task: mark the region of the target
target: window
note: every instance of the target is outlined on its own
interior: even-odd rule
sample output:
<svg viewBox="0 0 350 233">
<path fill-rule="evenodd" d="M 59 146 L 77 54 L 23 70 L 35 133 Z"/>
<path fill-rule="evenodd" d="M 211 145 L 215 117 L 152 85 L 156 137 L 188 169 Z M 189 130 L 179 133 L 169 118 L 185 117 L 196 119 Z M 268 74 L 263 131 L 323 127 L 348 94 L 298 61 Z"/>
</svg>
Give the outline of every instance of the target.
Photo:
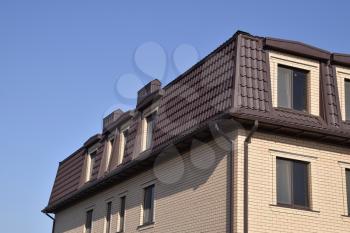
<svg viewBox="0 0 350 233">
<path fill-rule="evenodd" d="M 86 216 L 85 229 L 85 233 L 91 233 L 92 231 L 92 220 L 93 210 L 90 210 L 86 212 Z"/>
<path fill-rule="evenodd" d="M 347 190 L 347 200 L 348 210 L 348 214 L 350 217 L 350 169 L 346 169 L 346 182 L 347 186 L 346 184 Z"/>
<path fill-rule="evenodd" d="M 277 158 L 277 204 L 282 205 L 290 206 L 296 208 L 308 208 L 309 204 L 308 171 L 309 163 L 295 160 L 291 160 L 287 159 Z"/>
<path fill-rule="evenodd" d="M 152 224 L 154 221 L 154 185 L 153 185 L 146 187 L 144 190 L 144 194 L 143 211 L 143 225 Z"/>
<path fill-rule="evenodd" d="M 106 161 L 107 166 L 106 167 L 110 166 L 109 165 L 109 161 L 110 163 L 111 156 L 113 152 L 114 141 L 114 137 L 112 138 L 108 141 L 108 151 Z"/>
<path fill-rule="evenodd" d="M 126 196 L 124 196 L 120 198 L 120 203 L 119 218 L 119 222 L 118 226 L 119 226 L 118 232 L 122 232 L 124 231 L 125 217 L 126 201 Z"/>
<path fill-rule="evenodd" d="M 307 111 L 307 80 L 308 72 L 300 69 L 291 68 L 278 65 L 278 82 L 277 86 L 278 90 L 277 89 L 278 101 L 278 107 L 283 107 L 297 110 L 302 111 Z"/>
<path fill-rule="evenodd" d="M 126 151 L 126 147 L 128 132 L 127 128 L 126 130 L 123 131 L 121 135 L 122 141 L 122 148 L 120 161 L 121 163 L 124 156 Z"/>
<path fill-rule="evenodd" d="M 110 233 L 111 227 L 111 219 L 112 211 L 111 213 L 112 209 L 112 202 L 108 202 L 107 204 L 106 213 L 106 231 L 104 232 L 109 233 Z"/>
<path fill-rule="evenodd" d="M 96 158 L 97 150 L 96 150 L 89 154 L 89 155 L 87 167 L 87 174 L 86 172 L 87 176 L 86 181 L 90 181 L 92 177 L 93 173 L 94 165 L 95 167 L 95 162 Z"/>
<path fill-rule="evenodd" d="M 146 118 L 146 133 L 145 144 L 145 148 L 146 150 L 151 148 L 152 138 L 154 127 L 154 122 L 155 114 L 152 114 Z"/>
<path fill-rule="evenodd" d="M 350 81 L 349 79 L 345 79 L 344 86 L 345 103 L 345 120 L 350 120 Z"/>
</svg>

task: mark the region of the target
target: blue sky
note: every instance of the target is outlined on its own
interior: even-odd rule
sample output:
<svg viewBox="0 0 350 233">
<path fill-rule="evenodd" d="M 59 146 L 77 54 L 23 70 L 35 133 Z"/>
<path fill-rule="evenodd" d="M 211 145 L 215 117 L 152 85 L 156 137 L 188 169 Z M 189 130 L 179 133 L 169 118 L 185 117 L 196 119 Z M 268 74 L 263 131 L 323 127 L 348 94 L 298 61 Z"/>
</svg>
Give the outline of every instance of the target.
<svg viewBox="0 0 350 233">
<path fill-rule="evenodd" d="M 39 212 L 47 203 L 59 161 L 73 152 L 90 136 L 100 131 L 103 116 L 116 107 L 125 109 L 133 104 L 133 96 L 140 86 L 151 79 L 150 74 L 165 74 L 161 77 L 163 83 L 167 83 L 179 73 L 176 65 L 183 62 L 186 67 L 194 62 L 198 53 L 199 57 L 203 57 L 231 36 L 237 30 L 243 30 L 256 35 L 277 37 L 302 41 L 332 51 L 350 53 L 349 1 L 302 1 L 296 0 L 286 3 L 282 1 L 221 1 L 154 1 L 80 0 L 38 1 L 0 0 L 0 144 L 1 152 L 0 175 L 1 179 L 0 206 L 0 224 L 3 232 L 12 233 L 30 232 L 37 233 L 45 233 L 51 231 L 51 220 Z M 150 72 L 142 72 L 142 65 L 150 67 Z M 149 63 L 147 57 L 155 57 L 154 62 Z M 184 51 L 175 49 L 185 45 Z M 139 51 L 141 55 L 141 64 L 138 58 Z M 120 98 L 128 94 L 129 99 Z M 172 58 L 178 56 L 177 62 Z M 151 51 L 157 51 L 155 55 Z"/>
</svg>

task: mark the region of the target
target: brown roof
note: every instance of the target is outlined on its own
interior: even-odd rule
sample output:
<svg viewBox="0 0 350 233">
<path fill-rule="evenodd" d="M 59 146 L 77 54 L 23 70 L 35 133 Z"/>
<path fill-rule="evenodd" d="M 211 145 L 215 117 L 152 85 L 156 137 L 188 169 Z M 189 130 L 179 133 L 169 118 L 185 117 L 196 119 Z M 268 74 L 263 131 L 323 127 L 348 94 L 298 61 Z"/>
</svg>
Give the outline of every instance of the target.
<svg viewBox="0 0 350 233">
<path fill-rule="evenodd" d="M 162 89 L 159 80 L 154 80 L 139 91 L 138 103 L 135 110 L 127 113 L 118 112 L 110 116 L 106 121 L 102 135 L 97 135 L 89 139 L 84 146 L 60 163 L 48 205 L 43 212 L 55 212 L 72 203 L 99 191 L 103 188 L 121 181 L 152 162 L 148 161 L 169 145 L 176 143 L 206 127 L 207 123 L 214 119 L 229 115 L 243 122 L 258 119 L 262 126 L 272 132 L 286 132 L 329 142 L 342 142 L 343 146 L 350 145 L 350 123 L 342 121 L 341 117 L 335 70 L 335 65 L 339 64 L 350 67 L 350 55 L 336 54 L 298 42 L 278 39 L 257 37 L 243 32 L 237 32 L 236 34 L 193 67 Z M 271 89 L 268 53 L 270 49 L 306 57 L 319 61 L 321 69 L 320 74 L 320 116 L 315 116 L 305 113 L 286 109 L 272 108 Z M 131 121 L 127 139 L 125 162 L 101 178 L 97 176 L 102 155 L 106 136 L 127 120 Z M 133 155 L 138 154 L 136 150 L 140 140 L 138 134 L 140 126 L 142 109 L 157 101 L 159 105 L 152 149 L 142 153 L 139 160 L 132 160 Z M 95 143 L 99 143 L 98 157 L 94 171 L 94 179 L 87 184 L 80 186 L 80 179 L 87 147 Z"/>
</svg>

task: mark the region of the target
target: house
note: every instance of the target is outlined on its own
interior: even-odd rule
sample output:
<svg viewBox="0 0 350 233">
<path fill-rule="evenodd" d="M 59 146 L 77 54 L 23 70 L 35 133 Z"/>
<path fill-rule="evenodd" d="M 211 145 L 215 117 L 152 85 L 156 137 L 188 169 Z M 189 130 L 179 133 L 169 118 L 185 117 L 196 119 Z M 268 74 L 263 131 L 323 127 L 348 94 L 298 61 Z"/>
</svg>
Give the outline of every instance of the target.
<svg viewBox="0 0 350 233">
<path fill-rule="evenodd" d="M 104 119 L 102 132 L 89 138 L 79 149 L 60 163 L 49 201 L 43 212 L 54 215 L 53 233 L 170 232 L 235 232 L 240 233 L 255 232 L 320 232 L 324 233 L 349 232 L 350 226 L 350 55 L 332 53 L 300 42 L 271 38 L 264 38 L 239 31 L 205 58 L 163 88 L 159 80 L 153 80 L 139 91 L 136 108 L 126 112 L 117 110 Z"/>
</svg>

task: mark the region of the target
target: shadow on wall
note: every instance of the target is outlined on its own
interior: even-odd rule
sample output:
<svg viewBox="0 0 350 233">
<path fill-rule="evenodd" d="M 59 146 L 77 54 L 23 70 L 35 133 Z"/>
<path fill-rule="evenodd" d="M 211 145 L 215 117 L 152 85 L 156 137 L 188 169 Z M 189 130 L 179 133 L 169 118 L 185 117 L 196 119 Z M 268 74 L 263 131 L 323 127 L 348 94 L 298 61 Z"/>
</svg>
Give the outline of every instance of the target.
<svg viewBox="0 0 350 233">
<path fill-rule="evenodd" d="M 168 149 L 160 154 L 154 163 L 153 169 L 144 172 L 100 194 L 94 196 L 63 211 L 57 215 L 56 233 L 63 232 L 76 232 L 77 228 L 79 233 L 85 222 L 85 216 L 86 208 L 90 203 L 94 205 L 94 222 L 98 222 L 96 226 L 104 222 L 106 211 L 105 201 L 109 196 L 113 195 L 112 221 L 112 232 L 117 232 L 116 228 L 117 214 L 119 210 L 118 195 L 127 190 L 126 223 L 126 230 L 136 231 L 136 229 L 139 224 L 140 210 L 143 199 L 143 193 L 142 184 L 151 181 L 156 184 L 155 202 L 156 204 L 156 230 L 160 232 L 174 232 L 174 227 L 182 231 L 191 226 L 194 221 L 200 221 L 203 228 L 213 224 L 213 218 L 203 213 L 211 208 L 216 210 L 218 218 L 224 219 L 216 224 L 222 224 L 223 231 L 228 228 L 227 214 L 228 210 L 227 199 L 227 185 L 228 165 L 226 161 L 230 146 L 228 142 L 221 138 L 215 138 L 209 141 L 201 141 L 193 138 L 189 151 L 181 153 L 177 150 L 175 146 Z M 172 215 L 178 215 L 180 212 L 183 216 L 176 220 L 172 218 Z M 60 224 L 60 221 L 66 221 L 65 224 Z M 180 220 L 181 218 L 181 226 L 178 226 Z M 213 206 L 209 205 L 213 202 Z"/>
</svg>

